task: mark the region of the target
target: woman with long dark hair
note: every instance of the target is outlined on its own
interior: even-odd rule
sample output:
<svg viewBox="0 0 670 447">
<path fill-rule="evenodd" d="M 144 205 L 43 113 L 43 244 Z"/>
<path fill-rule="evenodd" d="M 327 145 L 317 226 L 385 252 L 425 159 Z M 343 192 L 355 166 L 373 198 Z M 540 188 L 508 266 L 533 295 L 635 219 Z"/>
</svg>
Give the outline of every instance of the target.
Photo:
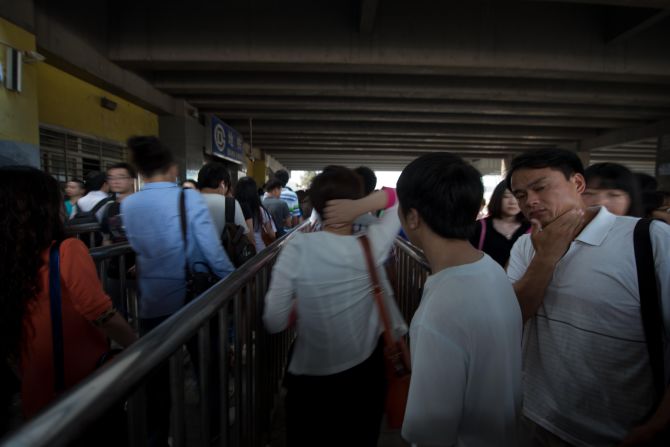
<svg viewBox="0 0 670 447">
<path fill-rule="evenodd" d="M 98 279 L 96 269 L 85 245 L 77 239 L 65 239 L 63 227 L 65 211 L 58 181 L 43 172 L 29 167 L 1 167 L 0 175 L 0 270 L 0 355 L 20 373 L 23 414 L 29 419 L 54 398 L 56 387 L 50 305 L 49 260 L 51 250 L 57 251 L 59 262 L 64 354 L 63 359 L 64 389 L 71 387 L 93 372 L 99 359 L 109 348 L 107 336 L 125 347 L 137 338 L 128 324 L 113 308 Z"/>
<path fill-rule="evenodd" d="M 263 234 L 272 238 L 276 231 L 272 218 L 269 213 L 262 205 L 258 192 L 257 184 L 253 178 L 249 177 L 241 177 L 235 187 L 235 199 L 239 202 L 243 212 L 245 220 L 250 232 L 254 235 L 254 243 L 257 253 L 264 249 L 266 245 L 263 238 Z"/>
<path fill-rule="evenodd" d="M 486 253 L 490 256 L 504 268 L 509 258 L 511 249 L 518 238 L 529 230 L 530 224 L 524 218 L 516 199 L 503 181 L 495 187 L 488 206 L 488 216 L 477 221 L 474 235 L 470 240 L 473 246 Z"/>
</svg>

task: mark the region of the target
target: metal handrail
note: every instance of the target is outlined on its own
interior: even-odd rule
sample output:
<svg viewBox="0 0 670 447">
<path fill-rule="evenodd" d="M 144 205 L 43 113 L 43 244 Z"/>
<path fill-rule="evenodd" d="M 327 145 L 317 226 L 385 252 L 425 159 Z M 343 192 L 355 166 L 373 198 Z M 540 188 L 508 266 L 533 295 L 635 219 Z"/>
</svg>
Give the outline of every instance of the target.
<svg viewBox="0 0 670 447">
<path fill-rule="evenodd" d="M 268 396 L 277 392 L 293 334 L 288 332 L 273 337 L 262 332 L 261 307 L 254 303 L 252 293 L 262 298 L 268 282 L 269 271 L 275 258 L 293 233 L 289 233 L 272 244 L 127 349 L 110 363 L 94 373 L 37 416 L 0 442 L 0 446 L 54 446 L 65 445 L 120 400 L 128 399 L 128 412 L 132 445 L 142 445 L 146 432 L 135 422 L 143 417 L 142 388 L 151 372 L 169 359 L 171 375 L 171 392 L 173 396 L 173 445 L 184 445 L 184 409 L 183 382 L 184 378 L 182 346 L 197 333 L 201 354 L 209 349 L 209 323 L 219 320 L 221 345 L 225 344 L 228 305 L 234 304 L 234 325 L 236 333 L 234 365 L 226 366 L 227 359 L 218 358 L 223 382 L 220 396 L 222 403 L 234 406 L 235 428 L 228 434 L 229 424 L 223 424 L 220 445 L 227 445 L 229 435 L 234 445 L 261 445 L 267 433 L 259 433 L 259 429 L 269 431 L 270 412 L 274 406 L 274 399 Z M 398 274 L 394 285 L 399 306 L 408 323 L 420 300 L 420 289 L 429 271 L 421 250 L 398 238 L 395 261 Z M 92 249 L 90 254 L 99 263 L 131 252 L 129 244 L 116 244 Z M 207 376 L 201 373 L 201 419 L 207 419 Z M 235 395 L 232 403 L 228 402 L 228 380 L 234 379 Z M 210 432 L 203 428 L 203 439 Z M 175 418 L 181 418 L 181 423 L 175 424 Z M 227 410 L 223 420 L 228 421 Z"/>
<path fill-rule="evenodd" d="M 100 369 L 71 389 L 63 397 L 33 419 L 20 427 L 1 442 L 0 446 L 54 446 L 65 445 L 76 437 L 78 433 L 103 414 L 121 398 L 130 394 L 139 387 L 151 371 L 170 358 L 171 368 L 177 363 L 171 357 L 179 359 L 182 346 L 205 326 L 228 304 L 240 295 L 239 291 L 275 258 L 285 243 L 292 238 L 292 232 L 271 244 L 246 263 L 173 315 L 162 324 L 133 344 L 106 366 Z M 128 253 L 128 243 L 91 249 L 92 256 L 100 260 L 106 257 Z M 297 232 L 307 227 L 306 223 L 298 227 Z M 242 352 L 236 354 L 241 357 Z"/>
<path fill-rule="evenodd" d="M 96 235 L 101 234 L 101 227 L 99 223 L 95 222 L 95 223 L 82 224 L 74 225 L 65 225 L 65 236 L 75 237 L 81 241 L 84 235 L 88 235 L 88 247 L 94 247 L 96 243 Z"/>
</svg>

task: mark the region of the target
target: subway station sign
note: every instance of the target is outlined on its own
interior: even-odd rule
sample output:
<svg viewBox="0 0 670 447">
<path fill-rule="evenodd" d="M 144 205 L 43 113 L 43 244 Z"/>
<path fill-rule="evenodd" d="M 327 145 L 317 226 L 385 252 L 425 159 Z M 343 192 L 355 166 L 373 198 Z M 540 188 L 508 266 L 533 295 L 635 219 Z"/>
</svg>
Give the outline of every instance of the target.
<svg viewBox="0 0 670 447">
<path fill-rule="evenodd" d="M 211 148 L 211 154 L 239 164 L 243 163 L 243 139 L 240 133 L 212 114 L 209 121 L 209 132 Z"/>
</svg>

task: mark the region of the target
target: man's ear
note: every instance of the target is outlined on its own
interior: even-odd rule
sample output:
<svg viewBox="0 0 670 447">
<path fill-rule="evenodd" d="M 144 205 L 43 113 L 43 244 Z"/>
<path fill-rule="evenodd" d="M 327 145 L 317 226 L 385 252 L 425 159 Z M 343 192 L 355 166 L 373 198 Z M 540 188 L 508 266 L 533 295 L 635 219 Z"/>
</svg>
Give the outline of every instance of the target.
<svg viewBox="0 0 670 447">
<path fill-rule="evenodd" d="M 585 191 L 586 187 L 586 181 L 583 175 L 579 173 L 577 173 L 572 176 L 571 180 L 575 185 L 576 189 L 579 194 L 581 194 Z"/>
<path fill-rule="evenodd" d="M 408 228 L 412 230 L 415 230 L 419 228 L 422 222 L 422 220 L 417 210 L 411 207 L 410 210 L 406 214 L 405 218 Z"/>
</svg>

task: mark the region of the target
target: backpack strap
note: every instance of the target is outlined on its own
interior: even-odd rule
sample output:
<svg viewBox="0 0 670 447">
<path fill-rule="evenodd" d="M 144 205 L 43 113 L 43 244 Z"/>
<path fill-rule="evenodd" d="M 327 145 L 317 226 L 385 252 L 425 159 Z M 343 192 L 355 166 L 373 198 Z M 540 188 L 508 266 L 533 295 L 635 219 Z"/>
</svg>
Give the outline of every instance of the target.
<svg viewBox="0 0 670 447">
<path fill-rule="evenodd" d="M 230 197 L 225 197 L 225 224 L 234 223 L 235 207 L 235 199 L 234 199 Z"/>
<path fill-rule="evenodd" d="M 99 201 L 89 212 L 90 214 L 94 215 L 105 205 L 111 201 L 113 200 L 108 197 Z"/>
<path fill-rule="evenodd" d="M 189 281 L 191 274 L 189 265 L 188 261 L 187 230 L 187 219 L 185 201 L 185 191 L 182 187 L 180 194 L 179 202 L 180 218 L 180 223 L 182 238 L 184 244 L 185 266 L 185 275 L 186 281 Z"/>
<path fill-rule="evenodd" d="M 486 231 L 487 223 L 486 218 L 482 219 L 479 220 L 479 221 L 481 228 L 478 246 L 478 250 L 482 251 L 483 249 L 484 244 L 486 235 Z"/>
<path fill-rule="evenodd" d="M 640 308 L 645 336 L 652 370 L 654 387 L 656 392 L 654 409 L 658 404 L 665 393 L 664 367 L 663 328 L 662 316 L 656 280 L 655 267 L 650 234 L 650 226 L 653 219 L 640 219 L 637 223 L 634 230 L 634 247 L 640 299 Z"/>
<path fill-rule="evenodd" d="M 60 274 L 60 255 L 59 257 L 60 242 L 56 242 L 50 249 L 49 279 L 50 308 L 52 331 L 53 361 L 54 371 L 54 394 L 57 395 L 64 391 L 65 387 L 64 378 L 64 350 L 61 291 Z"/>
</svg>

